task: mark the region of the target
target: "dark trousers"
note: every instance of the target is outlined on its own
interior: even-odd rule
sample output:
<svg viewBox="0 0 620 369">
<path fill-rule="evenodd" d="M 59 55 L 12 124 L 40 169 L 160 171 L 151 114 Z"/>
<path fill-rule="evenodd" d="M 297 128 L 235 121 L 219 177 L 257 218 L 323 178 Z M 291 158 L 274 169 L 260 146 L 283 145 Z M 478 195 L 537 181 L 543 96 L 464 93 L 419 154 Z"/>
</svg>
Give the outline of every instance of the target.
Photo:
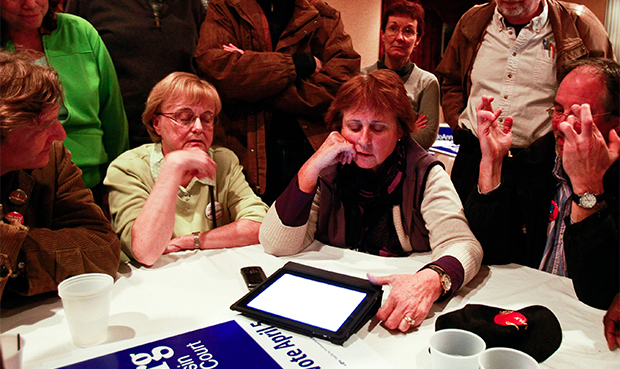
<svg viewBox="0 0 620 369">
<path fill-rule="evenodd" d="M 301 167 L 314 153 L 314 149 L 299 126 L 296 119 L 287 121 L 290 125 L 286 128 L 278 127 L 281 129 L 271 130 L 267 142 L 267 184 L 265 193 L 260 197 L 267 205 L 271 205 L 281 194 L 298 172 Z"/>
<path fill-rule="evenodd" d="M 103 184 L 103 182 L 99 183 L 90 189 L 92 193 L 95 202 L 103 211 L 108 220 L 111 220 L 111 215 L 109 207 L 108 192 L 106 188 Z"/>
<path fill-rule="evenodd" d="M 454 162 L 451 174 L 451 179 L 464 206 L 467 199 L 472 191 L 477 191 L 477 186 L 479 174 L 479 168 L 481 160 L 481 154 L 480 143 L 477 137 L 475 137 L 471 131 L 466 129 L 457 129 L 454 133 L 454 142 L 460 145 L 459 150 Z M 504 157 L 504 164 L 509 163 L 512 159 L 511 157 L 520 153 L 524 149 L 520 148 L 510 148 L 511 155 Z"/>
<path fill-rule="evenodd" d="M 481 153 L 479 140 L 475 137 L 471 131 L 464 129 L 456 129 L 454 132 L 454 142 L 460 145 L 459 150 L 453 165 L 451 175 L 451 179 L 463 204 L 465 203 L 471 192 L 476 188 L 479 174 L 479 167 L 481 159 Z"/>
</svg>

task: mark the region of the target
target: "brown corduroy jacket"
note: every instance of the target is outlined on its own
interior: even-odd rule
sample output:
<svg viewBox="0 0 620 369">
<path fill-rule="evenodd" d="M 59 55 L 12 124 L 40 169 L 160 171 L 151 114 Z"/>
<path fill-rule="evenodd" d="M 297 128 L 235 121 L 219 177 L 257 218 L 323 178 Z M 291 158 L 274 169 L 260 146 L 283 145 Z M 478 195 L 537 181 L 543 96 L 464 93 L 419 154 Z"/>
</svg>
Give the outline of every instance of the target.
<svg viewBox="0 0 620 369">
<path fill-rule="evenodd" d="M 108 220 L 101 209 L 95 204 L 91 191 L 85 188 L 80 171 L 71 160 L 71 155 L 61 142 L 55 142 L 49 155 L 49 163 L 43 168 L 32 170 L 20 170 L 7 173 L 1 177 L 1 197 L 4 215 L 14 211 L 20 213 L 24 219 L 24 225 L 4 219 L 0 224 L 0 300 L 5 289 L 24 295 L 33 295 L 56 290 L 58 284 L 68 277 L 89 272 L 105 273 L 114 277 L 119 266 L 120 250 L 120 243 Z M 27 196 L 25 204 L 16 204 L 8 199 L 17 188 L 23 190 Z"/>
</svg>

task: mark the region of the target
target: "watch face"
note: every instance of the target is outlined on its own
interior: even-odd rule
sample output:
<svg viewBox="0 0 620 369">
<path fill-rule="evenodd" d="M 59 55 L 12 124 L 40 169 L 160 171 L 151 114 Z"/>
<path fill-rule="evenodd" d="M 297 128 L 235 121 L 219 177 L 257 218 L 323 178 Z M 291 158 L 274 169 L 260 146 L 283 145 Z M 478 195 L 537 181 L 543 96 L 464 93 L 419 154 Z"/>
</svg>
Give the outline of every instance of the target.
<svg viewBox="0 0 620 369">
<path fill-rule="evenodd" d="M 445 292 L 449 291 L 451 289 L 451 285 L 452 285 L 450 277 L 446 274 L 445 273 L 442 277 L 442 286 Z"/>
<path fill-rule="evenodd" d="M 597 199 L 596 196 L 590 193 L 586 192 L 580 197 L 579 206 L 584 207 L 582 208 L 590 209 L 594 207 L 597 203 Z"/>
</svg>

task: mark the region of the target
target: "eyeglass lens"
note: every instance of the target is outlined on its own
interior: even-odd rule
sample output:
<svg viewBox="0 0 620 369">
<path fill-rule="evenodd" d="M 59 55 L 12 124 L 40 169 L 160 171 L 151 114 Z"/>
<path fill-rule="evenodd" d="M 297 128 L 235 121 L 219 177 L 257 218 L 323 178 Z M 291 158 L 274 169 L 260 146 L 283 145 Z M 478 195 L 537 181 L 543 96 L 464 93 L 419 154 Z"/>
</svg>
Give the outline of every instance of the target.
<svg viewBox="0 0 620 369">
<path fill-rule="evenodd" d="M 185 125 L 189 125 L 193 123 L 197 117 L 191 109 L 180 109 L 174 113 L 174 120 Z M 200 120 L 203 125 L 213 125 L 214 119 L 212 112 L 205 112 L 200 115 Z"/>
<path fill-rule="evenodd" d="M 395 37 L 398 36 L 401 32 L 405 38 L 413 38 L 417 34 L 415 30 L 409 27 L 404 28 L 401 30 L 398 26 L 394 25 L 391 26 L 386 29 L 386 33 L 391 37 Z"/>
</svg>

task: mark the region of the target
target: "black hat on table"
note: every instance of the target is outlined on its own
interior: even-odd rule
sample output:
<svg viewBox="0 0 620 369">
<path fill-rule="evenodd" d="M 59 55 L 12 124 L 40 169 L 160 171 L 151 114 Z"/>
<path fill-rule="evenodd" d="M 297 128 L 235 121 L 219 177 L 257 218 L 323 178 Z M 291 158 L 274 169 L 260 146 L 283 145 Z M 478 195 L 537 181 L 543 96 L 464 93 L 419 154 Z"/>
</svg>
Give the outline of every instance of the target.
<svg viewBox="0 0 620 369">
<path fill-rule="evenodd" d="M 515 311 L 485 305 L 467 304 L 464 308 L 439 316 L 435 323 L 435 331 L 449 328 L 464 329 L 479 335 L 486 343 L 487 348 L 496 347 L 510 347 L 527 353 L 539 362 L 544 361 L 558 349 L 562 340 L 562 332 L 560 324 L 555 315 L 547 307 L 536 305 L 523 308 Z"/>
</svg>

